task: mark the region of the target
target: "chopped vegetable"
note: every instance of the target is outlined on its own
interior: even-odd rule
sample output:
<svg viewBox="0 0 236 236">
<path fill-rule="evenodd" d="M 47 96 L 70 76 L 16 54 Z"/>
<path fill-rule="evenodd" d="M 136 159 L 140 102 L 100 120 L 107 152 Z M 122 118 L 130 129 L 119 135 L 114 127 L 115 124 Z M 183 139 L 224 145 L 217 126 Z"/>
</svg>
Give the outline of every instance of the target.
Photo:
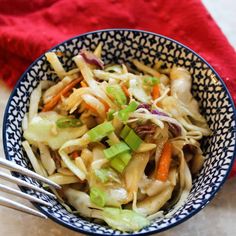
<svg viewBox="0 0 236 236">
<path fill-rule="evenodd" d="M 157 145 L 153 143 L 148 143 L 142 142 L 136 151 L 137 152 L 145 152 L 150 151 L 157 147 Z"/>
<path fill-rule="evenodd" d="M 86 175 L 83 170 L 82 170 L 76 166 L 76 165 L 70 158 L 63 150 L 60 150 L 59 153 L 67 168 L 71 170 L 79 179 L 83 181 L 84 179 L 85 181 Z"/>
<path fill-rule="evenodd" d="M 77 183 L 81 182 L 80 179 L 79 180 L 76 176 L 72 176 L 64 175 L 60 173 L 56 173 L 54 174 L 49 177 L 48 178 L 52 181 L 60 185 L 65 185 L 70 184 Z"/>
<path fill-rule="evenodd" d="M 58 128 L 62 128 L 75 127 L 79 127 L 83 125 L 83 124 L 79 119 L 67 117 L 63 117 L 65 118 L 61 118 L 56 121 L 56 124 Z"/>
<path fill-rule="evenodd" d="M 145 103 L 141 103 L 141 105 L 140 103 L 137 109 L 142 108 L 147 109 L 145 110 L 151 111 L 152 109 L 150 104 Z"/>
<path fill-rule="evenodd" d="M 137 150 L 143 141 L 142 140 L 133 130 L 130 130 L 130 131 L 127 136 L 126 136 L 124 140 L 125 140 L 125 141 L 132 150 L 135 151 Z"/>
<path fill-rule="evenodd" d="M 66 73 L 64 69 L 55 52 L 49 52 L 45 53 L 45 55 L 47 59 L 47 60 L 51 65 L 53 69 L 54 69 L 58 76 L 58 77 L 62 79 L 64 77 L 65 73 Z"/>
<path fill-rule="evenodd" d="M 103 169 L 98 169 L 94 170 L 95 176 L 103 183 L 107 183 L 105 182 L 111 181 L 115 182 L 120 183 L 119 177 L 115 171 L 111 168 L 101 168 Z"/>
<path fill-rule="evenodd" d="M 131 128 L 127 125 L 125 125 L 125 126 L 122 130 L 120 134 L 120 138 L 121 136 L 124 140 L 125 138 L 129 133 L 131 130 Z"/>
<path fill-rule="evenodd" d="M 122 84 L 121 87 L 123 91 L 127 97 L 130 97 L 130 93 L 129 93 L 128 89 L 125 84 Z"/>
<path fill-rule="evenodd" d="M 98 125 L 87 132 L 88 135 L 91 141 L 94 142 L 100 141 L 101 139 L 107 136 L 110 132 L 114 131 L 114 127 L 112 126 L 111 122 L 105 122 L 103 123 L 99 125 Z"/>
<path fill-rule="evenodd" d="M 164 145 L 159 162 L 156 172 L 156 179 L 165 182 L 168 178 L 169 170 L 171 161 L 172 147 L 172 146 L 170 142 L 166 142 Z"/>
<path fill-rule="evenodd" d="M 102 69 L 103 69 L 104 65 L 103 61 L 93 53 L 88 51 L 84 49 L 83 48 L 80 52 L 80 54 L 84 59 L 87 63 L 97 66 Z"/>
<path fill-rule="evenodd" d="M 105 111 L 106 113 L 108 111 L 110 107 L 107 102 L 100 98 L 99 97 L 99 101 L 104 105 Z"/>
<path fill-rule="evenodd" d="M 137 231 L 146 226 L 150 224 L 150 223 L 146 218 L 139 214 L 131 210 L 125 210 L 118 208 L 104 208 L 103 213 L 104 217 L 104 221 L 112 228 L 120 230 L 124 232 Z"/>
<path fill-rule="evenodd" d="M 105 118 L 105 115 L 106 109 L 102 102 L 97 98 L 96 97 L 89 94 L 85 94 L 81 95 L 81 97 L 87 105 L 93 109 L 97 114 L 103 118 Z"/>
<path fill-rule="evenodd" d="M 113 158 L 110 162 L 111 167 L 112 167 L 119 172 L 122 173 L 126 165 L 123 163 L 123 161 L 118 158 Z"/>
<path fill-rule="evenodd" d="M 152 97 L 154 101 L 156 99 L 161 96 L 160 95 L 159 85 L 154 85 L 152 91 Z"/>
<path fill-rule="evenodd" d="M 62 80 L 55 84 L 48 88 L 48 86 L 47 87 L 48 89 L 43 93 L 43 100 L 44 104 L 51 100 L 52 98 L 65 88 L 68 84 L 72 82 L 73 80 L 78 78 L 78 76 L 74 74 L 73 76 L 65 76 Z M 47 82 L 49 82 L 48 80 Z"/>
<path fill-rule="evenodd" d="M 121 183 L 120 179 L 117 173 L 111 168 L 103 168 L 101 169 L 96 169 L 94 173 L 98 180 L 99 179 L 102 183 L 106 183 L 108 181 L 117 183 Z"/>
<path fill-rule="evenodd" d="M 131 79 L 129 82 L 129 91 L 133 96 L 135 99 L 143 103 L 149 103 L 151 99 L 150 93 L 149 93 L 145 90 L 141 79 L 139 78 L 134 78 L 136 79 Z"/>
<path fill-rule="evenodd" d="M 58 169 L 57 168 L 57 172 L 63 174 L 61 175 L 70 176 L 75 176 L 73 172 L 72 172 L 66 167 L 62 167 Z"/>
<path fill-rule="evenodd" d="M 43 166 L 46 170 L 49 175 L 51 175 L 55 172 L 56 168 L 56 166 L 55 162 L 51 156 L 50 151 L 47 145 L 44 144 L 39 142 L 38 145 L 38 146 L 40 153 L 40 158 Z"/>
<path fill-rule="evenodd" d="M 114 109 L 109 109 L 109 111 L 107 113 L 107 120 L 110 121 L 113 119 L 115 111 Z"/>
<path fill-rule="evenodd" d="M 98 206 L 100 207 L 104 207 L 106 202 L 106 196 L 105 192 L 104 192 L 100 189 L 96 187 L 91 187 L 90 190 L 90 198 L 91 202 L 92 202 Z"/>
<path fill-rule="evenodd" d="M 94 174 L 95 172 L 96 177 L 103 183 L 106 183 L 109 179 L 108 170 L 106 169 L 95 169 Z"/>
<path fill-rule="evenodd" d="M 91 209 L 92 205 L 89 195 L 87 193 L 70 188 L 66 188 L 64 193 L 65 193 L 66 198 L 67 198 L 69 203 L 80 213 L 80 215 L 87 217 L 91 217 L 96 210 L 95 209 Z"/>
<path fill-rule="evenodd" d="M 88 174 L 87 169 L 82 158 L 78 157 L 76 158 L 75 159 L 75 165 L 87 175 Z"/>
<path fill-rule="evenodd" d="M 120 142 L 120 143 L 115 144 L 111 146 L 111 147 L 104 150 L 105 157 L 108 159 L 110 159 L 126 151 L 130 150 L 130 149 L 124 142 Z"/>
<path fill-rule="evenodd" d="M 145 77 L 143 81 L 145 85 L 152 86 L 156 85 L 160 83 L 160 80 L 158 78 L 154 77 Z"/>
<path fill-rule="evenodd" d="M 118 113 L 119 118 L 123 121 L 125 121 L 123 122 L 127 121 L 131 113 L 135 111 L 137 109 L 138 105 L 139 104 L 134 101 L 132 101 L 127 107 L 122 110 L 121 109 Z"/>
<path fill-rule="evenodd" d="M 32 165 L 34 170 L 35 170 L 35 172 L 43 176 L 45 176 L 39 164 L 39 162 L 36 157 L 31 148 L 28 142 L 29 141 L 23 141 L 22 144 L 23 147 Z"/>
<path fill-rule="evenodd" d="M 132 150 L 135 151 L 137 150 L 143 141 L 142 140 L 130 127 L 126 125 L 122 130 L 120 134 L 120 135 Z"/>
<path fill-rule="evenodd" d="M 114 72 L 118 74 L 122 74 L 122 67 L 119 65 L 111 65 L 113 66 L 109 66 L 104 69 L 105 72 L 109 72 L 113 73 Z"/>
<path fill-rule="evenodd" d="M 108 136 L 109 141 L 106 142 L 111 146 L 115 144 L 121 143 L 120 142 L 120 140 L 115 133 L 116 132 L 111 132 Z"/>
<path fill-rule="evenodd" d="M 115 107 L 113 102 L 111 100 L 101 88 L 98 84 L 96 80 L 95 81 L 94 76 L 91 70 L 84 60 L 82 56 L 80 55 L 78 55 L 73 58 L 75 62 L 79 68 L 84 79 L 90 88 L 94 90 L 96 94 L 96 96 L 102 99 L 111 107 Z"/>
<path fill-rule="evenodd" d="M 84 107 L 89 110 L 96 114 L 98 114 L 97 110 L 95 108 L 90 105 L 86 103 L 84 103 Z"/>
<path fill-rule="evenodd" d="M 106 91 L 108 95 L 114 98 L 116 103 L 119 105 L 123 105 L 127 104 L 127 99 L 125 94 L 122 89 L 120 85 L 110 85 L 112 86 L 107 86 Z"/>
<path fill-rule="evenodd" d="M 97 46 L 93 53 L 96 57 L 101 58 L 102 48 L 102 42 L 100 42 Z"/>
<path fill-rule="evenodd" d="M 125 152 L 120 154 L 112 159 L 110 162 L 111 167 L 112 167 L 119 172 L 122 173 L 125 168 L 129 162 L 132 156 L 131 156 L 130 152 L 126 152 L 128 151 Z"/>
<path fill-rule="evenodd" d="M 30 97 L 29 113 L 28 113 L 29 120 L 30 122 L 33 118 L 33 117 L 37 116 L 39 104 L 42 90 L 41 87 L 42 87 L 40 82 L 39 84 L 33 91 Z"/>
<path fill-rule="evenodd" d="M 160 74 L 160 73 L 153 69 L 148 66 L 145 65 L 137 60 L 133 60 L 133 64 L 140 70 L 149 74 L 155 77 L 159 78 Z"/>
<path fill-rule="evenodd" d="M 69 93 L 71 89 L 75 87 L 75 86 L 81 82 L 82 78 L 81 77 L 79 78 L 74 80 L 70 83 L 64 88 L 48 102 L 45 105 L 42 111 L 44 112 L 52 110 L 58 103 L 61 99 L 61 97 L 68 95 L 68 91 Z"/>
<path fill-rule="evenodd" d="M 135 126 L 135 131 L 138 136 L 142 138 L 143 138 L 148 134 L 150 135 L 154 135 L 156 131 L 157 126 L 154 124 L 144 124 L 142 125 L 142 124 L 140 125 L 136 127 Z"/>
<path fill-rule="evenodd" d="M 79 157 L 79 152 L 80 151 L 76 150 L 72 152 L 71 155 L 72 158 L 75 159 L 78 157 Z"/>
<path fill-rule="evenodd" d="M 131 158 L 131 155 L 129 151 L 128 151 L 126 152 L 125 152 L 119 155 L 119 159 L 123 161 L 122 162 L 126 165 L 128 164 Z"/>
<path fill-rule="evenodd" d="M 38 116 L 34 117 L 30 123 L 28 124 L 28 128 L 26 129 L 24 133 L 24 137 L 31 142 L 42 142 L 48 145 L 51 149 L 55 150 L 60 148 L 66 141 L 77 138 L 83 135 L 87 130 L 86 126 L 84 125 L 80 127 L 69 128 L 57 129 L 56 122 L 59 119 L 63 117 L 61 116 L 55 112 L 48 112 L 46 113 L 39 113 Z"/>
<path fill-rule="evenodd" d="M 85 81 L 81 81 L 81 83 L 80 81 L 81 87 L 88 87 L 87 83 Z"/>
</svg>

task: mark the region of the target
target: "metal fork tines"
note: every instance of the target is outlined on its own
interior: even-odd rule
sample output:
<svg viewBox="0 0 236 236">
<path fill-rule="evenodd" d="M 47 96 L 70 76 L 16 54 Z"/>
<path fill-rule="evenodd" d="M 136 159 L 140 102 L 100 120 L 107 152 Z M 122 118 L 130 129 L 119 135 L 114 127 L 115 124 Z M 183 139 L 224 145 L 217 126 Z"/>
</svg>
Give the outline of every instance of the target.
<svg viewBox="0 0 236 236">
<path fill-rule="evenodd" d="M 60 188 L 60 186 L 46 178 L 36 173 L 25 168 L 10 161 L 0 158 L 0 167 L 2 167 L 15 172 L 28 176 L 45 183 L 49 186 L 55 188 Z M 26 206 L 22 204 L 0 196 L 0 205 L 1 205 L 31 214 L 37 216 L 44 218 L 48 218 L 45 215 L 40 212 Z M 47 195 L 51 197 L 56 198 L 57 197 L 53 194 L 39 187 L 22 180 L 0 171 L 0 178 L 17 184 L 20 186 L 23 186 L 36 191 Z M 0 190 L 29 200 L 33 202 L 36 202 L 43 205 L 50 207 L 51 205 L 50 203 L 43 200 L 37 198 L 37 197 L 24 193 L 20 191 L 4 185 L 0 183 Z"/>
</svg>

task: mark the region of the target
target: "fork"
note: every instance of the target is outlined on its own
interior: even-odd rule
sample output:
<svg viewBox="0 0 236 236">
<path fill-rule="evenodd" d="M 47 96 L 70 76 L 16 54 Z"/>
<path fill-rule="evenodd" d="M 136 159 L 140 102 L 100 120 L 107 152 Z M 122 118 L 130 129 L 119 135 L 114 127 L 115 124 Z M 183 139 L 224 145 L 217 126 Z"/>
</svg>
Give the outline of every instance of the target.
<svg viewBox="0 0 236 236">
<path fill-rule="evenodd" d="M 61 187 L 55 183 L 48 179 L 32 171 L 14 163 L 10 161 L 0 158 L 0 167 L 2 167 L 15 172 L 31 177 L 44 183 L 51 187 L 59 189 Z M 0 205 L 11 208 L 46 219 L 47 217 L 46 215 L 22 204 L 1 196 L 0 197 Z M 55 199 L 57 199 L 55 195 L 39 187 L 22 180 L 0 171 L 0 178 L 25 187 L 36 191 L 47 195 Z M 22 198 L 30 200 L 30 201 L 38 203 L 48 207 L 52 207 L 51 203 L 45 201 L 37 198 L 37 197 L 24 193 L 20 191 L 4 185 L 0 183 L 0 191 L 15 195 Z"/>
</svg>

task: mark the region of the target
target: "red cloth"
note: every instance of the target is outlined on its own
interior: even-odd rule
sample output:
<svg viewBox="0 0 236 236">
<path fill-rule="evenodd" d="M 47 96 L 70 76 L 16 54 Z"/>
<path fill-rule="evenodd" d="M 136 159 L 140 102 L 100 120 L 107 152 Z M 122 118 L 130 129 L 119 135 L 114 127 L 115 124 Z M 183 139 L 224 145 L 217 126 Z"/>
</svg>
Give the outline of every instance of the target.
<svg viewBox="0 0 236 236">
<path fill-rule="evenodd" d="M 39 56 L 54 45 L 62 41 L 79 34 L 100 29 L 111 28 L 133 28 L 146 30 L 162 34 L 177 40 L 188 46 L 198 53 L 211 64 L 225 81 L 236 103 L 236 80 L 235 76 L 236 68 L 236 53 L 201 2 L 197 0 L 174 0 L 170 1 L 162 0 L 151 0 L 147 1 L 143 0 L 69 0 L 15 0 L 14 2 L 7 0 L 0 0 L 0 67 L 0 77 L 12 88 L 19 77 L 28 66 Z M 236 164 L 233 171 L 231 175 L 236 175 Z"/>
</svg>

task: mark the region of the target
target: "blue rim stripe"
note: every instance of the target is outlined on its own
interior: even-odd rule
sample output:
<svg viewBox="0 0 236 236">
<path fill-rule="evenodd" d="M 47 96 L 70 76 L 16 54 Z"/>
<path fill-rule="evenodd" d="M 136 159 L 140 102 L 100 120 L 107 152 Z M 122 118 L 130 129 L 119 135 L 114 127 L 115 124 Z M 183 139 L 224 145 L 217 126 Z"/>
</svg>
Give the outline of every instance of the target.
<svg viewBox="0 0 236 236">
<path fill-rule="evenodd" d="M 180 43 L 175 40 L 165 36 L 151 32 L 143 30 L 132 29 L 118 28 L 108 29 L 93 31 L 75 36 L 58 44 L 47 51 L 50 51 L 67 42 L 67 43 L 82 36 L 87 36 L 87 35 L 113 31 L 113 32 L 120 31 L 137 32 L 144 33 L 156 36 L 162 38 L 164 38 L 179 45 L 188 50 L 196 56 L 210 68 L 215 74 L 217 78 L 221 83 L 229 99 L 229 101 L 233 109 L 235 123 L 236 121 L 236 109 L 232 98 L 224 82 L 215 70 L 209 63 L 190 48 Z M 220 185 L 215 189 L 210 198 L 204 201 L 199 208 L 193 210 L 190 214 L 174 223 L 170 224 L 167 226 L 160 229 L 154 230 L 149 232 L 141 233 L 135 233 L 131 235 L 148 235 L 161 232 L 171 228 L 187 220 L 193 216 L 206 206 L 214 197 L 219 190 L 220 190 L 227 179 L 232 168 L 236 157 L 236 142 L 235 142 L 233 156 L 227 172 L 224 177 Z M 6 126 L 7 118 L 10 102 L 15 95 L 17 88 L 21 81 L 32 67 L 35 65 L 38 60 L 42 59 L 42 58 L 45 55 L 43 54 L 34 61 L 27 69 L 20 78 L 14 88 L 10 96 L 7 104 L 5 110 L 3 122 L 3 127 L 2 131 L 3 139 L 4 152 L 7 160 L 11 160 L 8 154 L 7 148 L 6 135 Z M 71 230 L 79 232 L 84 234 L 95 235 L 103 235 L 99 233 L 89 232 L 85 231 L 66 223 L 59 220 L 47 212 L 38 204 L 32 203 L 36 208 L 46 215 L 52 220 L 70 229 Z M 18 187 L 23 191 L 24 188 Z M 123 235 L 129 235 L 131 234 L 120 234 Z M 236 132 L 235 134 L 235 139 L 236 141 Z M 236 124 L 235 127 L 236 129 Z"/>
</svg>

